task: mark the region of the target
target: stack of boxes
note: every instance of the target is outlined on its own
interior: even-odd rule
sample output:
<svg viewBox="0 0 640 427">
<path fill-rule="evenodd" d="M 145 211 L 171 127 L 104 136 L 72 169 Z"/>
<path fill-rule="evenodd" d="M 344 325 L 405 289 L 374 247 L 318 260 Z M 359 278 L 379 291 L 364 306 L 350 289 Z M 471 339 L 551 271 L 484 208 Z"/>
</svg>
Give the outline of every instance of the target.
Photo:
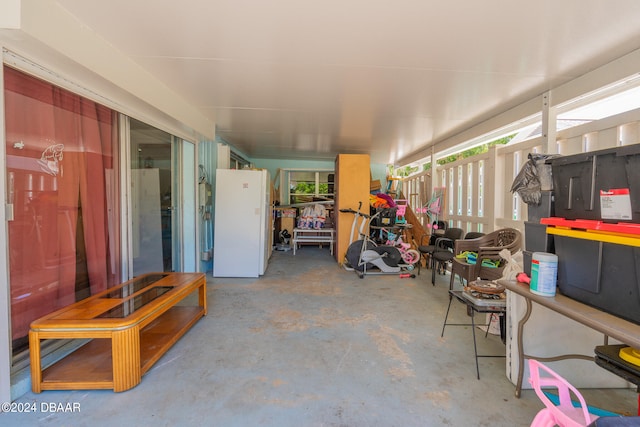
<svg viewBox="0 0 640 427">
<path fill-rule="evenodd" d="M 542 205 L 529 208 L 529 221 L 525 223 L 525 266 L 534 251 L 555 253 L 558 257 L 558 287 L 561 294 L 633 322 L 640 324 L 640 143 L 630 146 L 550 159 L 553 178 L 553 191 L 543 192 Z"/>
<path fill-rule="evenodd" d="M 558 286 L 562 294 L 630 321 L 640 324 L 640 244 L 640 224 L 613 224 L 592 220 L 568 220 L 561 218 L 547 218 L 542 221 L 548 225 L 547 232 L 554 236 L 556 251 L 559 259 L 558 272 Z"/>
<path fill-rule="evenodd" d="M 288 231 L 290 235 L 293 235 L 293 231 L 295 227 L 296 214 L 297 212 L 296 208 L 274 208 L 275 221 L 274 238 L 274 242 L 279 242 L 279 235 L 280 231 L 284 230 Z"/>
</svg>

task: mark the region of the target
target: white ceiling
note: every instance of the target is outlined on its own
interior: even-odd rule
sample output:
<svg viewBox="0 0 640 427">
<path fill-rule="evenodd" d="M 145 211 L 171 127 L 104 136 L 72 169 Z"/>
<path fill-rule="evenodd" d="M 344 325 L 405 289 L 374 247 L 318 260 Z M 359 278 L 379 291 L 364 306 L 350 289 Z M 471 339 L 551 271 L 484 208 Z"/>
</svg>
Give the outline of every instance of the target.
<svg viewBox="0 0 640 427">
<path fill-rule="evenodd" d="M 640 48 L 640 0 L 403 0 L 389 1 L 367 0 L 198 0 L 110 1 L 57 0 L 61 6 L 204 113 L 217 125 L 217 134 L 252 158 L 333 159 L 337 153 L 369 153 L 375 163 L 388 163 L 418 151 L 628 53 Z"/>
</svg>

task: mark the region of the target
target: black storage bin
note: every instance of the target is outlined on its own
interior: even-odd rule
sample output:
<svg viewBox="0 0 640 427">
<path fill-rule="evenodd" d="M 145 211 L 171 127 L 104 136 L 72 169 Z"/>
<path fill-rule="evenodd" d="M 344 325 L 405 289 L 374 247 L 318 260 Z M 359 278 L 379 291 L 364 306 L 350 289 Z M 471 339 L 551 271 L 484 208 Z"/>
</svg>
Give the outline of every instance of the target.
<svg viewBox="0 0 640 427">
<path fill-rule="evenodd" d="M 555 216 L 570 219 L 583 219 L 600 220 L 612 222 L 629 222 L 640 223 L 640 144 L 633 145 L 579 154 L 548 159 L 552 166 L 552 171 L 555 201 Z M 629 189 L 631 205 L 631 216 L 611 217 L 603 218 L 601 211 L 600 198 L 600 190 L 608 191 L 612 189 Z"/>
<path fill-rule="evenodd" d="M 531 222 L 539 223 L 541 218 L 553 217 L 555 214 L 554 195 L 553 191 L 545 191 L 541 191 L 540 204 L 538 205 L 527 205 L 528 221 Z"/>
<path fill-rule="evenodd" d="M 376 208 L 375 213 L 379 214 L 373 221 L 372 225 L 380 227 L 390 227 L 395 225 L 395 221 L 397 212 L 397 207 L 391 208 Z"/>
<path fill-rule="evenodd" d="M 635 323 L 640 324 L 640 259 L 640 248 L 632 246 L 558 235 L 554 235 L 556 253 L 558 257 L 558 275 L 557 282 L 560 293 L 574 299 Z"/>
<path fill-rule="evenodd" d="M 524 272 L 527 276 L 531 277 L 531 271 L 532 257 L 533 253 L 532 251 L 524 250 L 523 253 L 523 264 Z"/>
<path fill-rule="evenodd" d="M 554 236 L 546 233 L 547 225 L 528 221 L 524 223 L 525 229 L 525 244 L 524 248 L 528 251 L 533 252 L 539 252 L 554 253 Z"/>
</svg>

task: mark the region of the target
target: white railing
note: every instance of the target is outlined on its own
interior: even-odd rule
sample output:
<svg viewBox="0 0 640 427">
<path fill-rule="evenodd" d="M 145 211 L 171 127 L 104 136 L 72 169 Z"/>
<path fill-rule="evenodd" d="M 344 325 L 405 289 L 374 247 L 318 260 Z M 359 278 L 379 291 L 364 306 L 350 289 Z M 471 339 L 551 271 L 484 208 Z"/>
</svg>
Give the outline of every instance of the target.
<svg viewBox="0 0 640 427">
<path fill-rule="evenodd" d="M 427 214 L 422 212 L 418 208 L 425 206 L 428 202 L 432 192 L 432 180 L 430 170 L 413 175 L 409 178 L 404 179 L 402 183 L 402 193 L 407 200 L 407 204 L 412 207 L 422 225 L 425 229 L 429 222 Z"/>
<path fill-rule="evenodd" d="M 434 188 L 445 187 L 445 201 L 440 218 L 444 218 L 449 224 L 470 231 L 490 232 L 498 228 L 511 227 L 524 231 L 524 223 L 527 219 L 527 205 L 520 201 L 518 196 L 509 192 L 514 179 L 528 158 L 528 153 L 545 153 L 547 145 L 544 138 L 539 137 L 510 145 L 491 147 L 488 152 L 441 166 L 437 165 L 430 171 L 414 175 L 403 180 L 403 191 L 423 226 L 427 227 L 430 222 L 429 216 L 415 209 L 423 206 L 430 200 Z M 557 152 L 563 155 L 569 155 L 636 143 L 640 143 L 640 109 L 638 109 L 556 132 Z"/>
<path fill-rule="evenodd" d="M 571 128 L 563 130 L 558 132 L 556 138 L 558 145 L 558 153 L 568 155 L 633 144 L 640 143 L 640 109 L 636 109 Z"/>
</svg>

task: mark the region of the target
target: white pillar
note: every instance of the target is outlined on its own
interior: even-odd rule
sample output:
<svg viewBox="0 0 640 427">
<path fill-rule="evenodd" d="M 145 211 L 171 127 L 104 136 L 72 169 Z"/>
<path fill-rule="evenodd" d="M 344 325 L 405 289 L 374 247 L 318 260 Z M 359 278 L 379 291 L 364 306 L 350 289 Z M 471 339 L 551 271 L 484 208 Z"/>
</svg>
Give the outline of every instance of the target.
<svg viewBox="0 0 640 427">
<path fill-rule="evenodd" d="M 546 145 L 545 154 L 557 154 L 558 150 L 556 138 L 556 129 L 557 115 L 556 108 L 552 105 L 551 96 L 551 92 L 545 92 L 542 97 L 542 104 L 541 108 L 542 116 L 542 135 L 545 140 Z"/>
</svg>

